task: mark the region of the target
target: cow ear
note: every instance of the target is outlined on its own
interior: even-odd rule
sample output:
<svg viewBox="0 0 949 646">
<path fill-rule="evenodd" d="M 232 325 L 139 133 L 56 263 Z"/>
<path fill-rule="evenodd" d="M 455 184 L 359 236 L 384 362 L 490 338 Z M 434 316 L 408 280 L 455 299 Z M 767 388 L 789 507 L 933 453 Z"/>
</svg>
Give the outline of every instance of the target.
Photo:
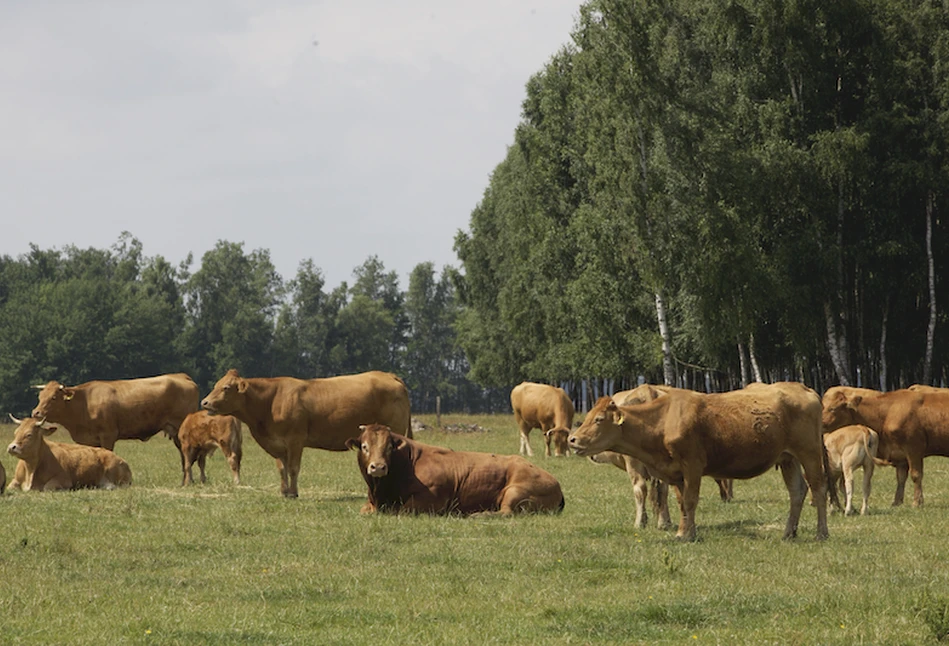
<svg viewBox="0 0 949 646">
<path fill-rule="evenodd" d="M 56 426 L 46 426 L 48 427 L 43 427 L 43 432 L 45 436 L 48 436 L 55 432 L 59 428 Z"/>
<path fill-rule="evenodd" d="M 858 407 L 862 401 L 862 397 L 861 395 L 857 395 L 852 398 L 849 403 L 849 407 L 854 409 Z"/>
<path fill-rule="evenodd" d="M 360 442 L 354 438 L 350 438 L 345 441 L 345 445 L 348 449 L 352 450 L 356 449 L 357 451 L 360 447 Z"/>
<path fill-rule="evenodd" d="M 407 446 L 406 438 L 402 436 L 398 435 L 393 435 L 392 440 L 393 447 L 395 450 L 399 450 Z"/>
<path fill-rule="evenodd" d="M 246 380 L 242 379 L 240 379 L 238 383 L 238 393 L 245 393 L 247 389 L 247 384 Z"/>
<path fill-rule="evenodd" d="M 69 401 L 74 397 L 75 393 L 75 389 L 70 387 L 71 388 L 63 388 L 63 395 L 64 401 Z"/>
<path fill-rule="evenodd" d="M 360 432 L 364 432 L 367 428 L 367 426 L 365 425 L 360 425 L 359 424 L 358 429 Z"/>
<path fill-rule="evenodd" d="M 618 414 L 614 416 L 614 422 L 617 426 L 621 426 L 624 422 L 626 417 L 622 414 Z"/>
</svg>

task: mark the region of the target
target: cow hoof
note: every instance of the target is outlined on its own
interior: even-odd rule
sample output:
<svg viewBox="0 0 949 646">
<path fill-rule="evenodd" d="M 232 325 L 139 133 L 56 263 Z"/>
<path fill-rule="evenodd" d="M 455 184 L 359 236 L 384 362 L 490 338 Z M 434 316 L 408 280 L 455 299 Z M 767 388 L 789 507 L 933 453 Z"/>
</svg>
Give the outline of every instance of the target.
<svg viewBox="0 0 949 646">
<path fill-rule="evenodd" d="M 298 498 L 298 493 L 296 492 L 284 492 L 283 495 L 286 498 L 290 499 L 294 499 Z"/>
</svg>

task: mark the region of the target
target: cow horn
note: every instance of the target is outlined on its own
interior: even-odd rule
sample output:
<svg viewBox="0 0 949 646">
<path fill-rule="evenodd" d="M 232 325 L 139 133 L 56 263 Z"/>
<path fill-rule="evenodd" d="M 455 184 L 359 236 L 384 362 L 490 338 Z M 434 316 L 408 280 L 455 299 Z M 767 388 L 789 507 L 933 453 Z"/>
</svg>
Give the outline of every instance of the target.
<svg viewBox="0 0 949 646">
<path fill-rule="evenodd" d="M 32 385 L 31 388 L 39 390 L 41 390 L 45 388 L 45 385 L 41 384 L 39 385 Z"/>
<path fill-rule="evenodd" d="M 8 413 L 9 416 L 11 420 L 13 420 L 14 423 L 19 424 L 23 421 L 19 419 L 18 419 L 10 413 Z"/>
</svg>

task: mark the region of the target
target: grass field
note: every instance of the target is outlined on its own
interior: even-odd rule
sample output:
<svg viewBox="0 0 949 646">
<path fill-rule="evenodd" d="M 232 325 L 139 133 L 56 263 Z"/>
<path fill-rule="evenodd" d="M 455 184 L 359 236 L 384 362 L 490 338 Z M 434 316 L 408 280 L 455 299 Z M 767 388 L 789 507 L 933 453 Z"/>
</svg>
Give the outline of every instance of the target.
<svg viewBox="0 0 949 646">
<path fill-rule="evenodd" d="M 892 508 L 894 470 L 877 469 L 869 517 L 830 516 L 830 540 L 815 541 L 816 511 L 805 506 L 797 541 L 781 541 L 789 503 L 778 472 L 735 484 L 735 502 L 721 503 L 714 484 L 707 479 L 697 513 L 699 540 L 693 544 L 677 544 L 671 532 L 633 529 L 631 488 L 625 472 L 575 457 L 545 460 L 540 432 L 531 433 L 536 462 L 559 477 L 567 500 L 563 514 L 494 518 L 360 516 L 366 492 L 353 453 L 304 452 L 299 500 L 283 500 L 274 463 L 246 433 L 241 486 L 233 486 L 221 454 L 209 460 L 210 484 L 182 489 L 175 447 L 161 435 L 146 443 L 120 441 L 117 452 L 132 465 L 134 485 L 126 490 L 35 493 L 7 492 L 0 500 L 0 581 L 0 644 L 937 644 L 949 631 L 949 460 L 931 457 L 926 463 L 926 506 Z M 483 433 L 422 432 L 417 439 L 458 449 L 513 453 L 519 445 L 512 415 L 478 417 L 443 416 L 443 422 L 477 423 L 491 430 Z M 0 447 L 10 443 L 13 425 L 0 426 Z M 4 452 L 0 459 L 11 480 L 15 461 Z"/>
</svg>

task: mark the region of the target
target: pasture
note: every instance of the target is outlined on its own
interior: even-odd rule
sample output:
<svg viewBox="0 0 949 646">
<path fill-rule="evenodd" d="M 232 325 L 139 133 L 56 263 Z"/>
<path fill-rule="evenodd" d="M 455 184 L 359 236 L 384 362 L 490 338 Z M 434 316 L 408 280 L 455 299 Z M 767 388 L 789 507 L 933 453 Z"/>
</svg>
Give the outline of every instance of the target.
<svg viewBox="0 0 949 646">
<path fill-rule="evenodd" d="M 634 529 L 632 492 L 626 473 L 576 457 L 544 459 L 541 432 L 530 433 L 535 462 L 559 478 L 567 501 L 563 514 L 500 518 L 360 516 L 366 492 L 353 453 L 304 452 L 299 500 L 282 499 L 276 467 L 246 432 L 241 486 L 234 486 L 219 451 L 208 461 L 209 484 L 181 488 L 179 460 L 172 443 L 160 435 L 147 442 L 121 441 L 116 450 L 132 466 L 134 485 L 126 490 L 22 494 L 8 491 L 0 500 L 0 581 L 0 644 L 583 644 L 935 644 L 949 632 L 949 565 L 945 562 L 949 528 L 949 460 L 926 459 L 926 507 L 890 507 L 896 477 L 892 468 L 877 468 L 869 517 L 830 515 L 830 540 L 815 541 L 816 512 L 806 505 L 796 541 L 781 541 L 789 503 L 778 472 L 735 484 L 735 502 L 721 503 L 712 480 L 704 480 L 697 516 L 699 541 L 691 545 L 674 542 L 672 531 Z M 481 433 L 421 432 L 416 439 L 457 449 L 515 453 L 519 443 L 513 415 L 471 417 L 443 415 L 443 423 L 477 423 L 491 430 Z M 14 461 L 5 451 L 14 426 L 0 425 L 1 461 L 12 480 Z M 68 440 L 60 430 L 51 439 Z"/>
</svg>

